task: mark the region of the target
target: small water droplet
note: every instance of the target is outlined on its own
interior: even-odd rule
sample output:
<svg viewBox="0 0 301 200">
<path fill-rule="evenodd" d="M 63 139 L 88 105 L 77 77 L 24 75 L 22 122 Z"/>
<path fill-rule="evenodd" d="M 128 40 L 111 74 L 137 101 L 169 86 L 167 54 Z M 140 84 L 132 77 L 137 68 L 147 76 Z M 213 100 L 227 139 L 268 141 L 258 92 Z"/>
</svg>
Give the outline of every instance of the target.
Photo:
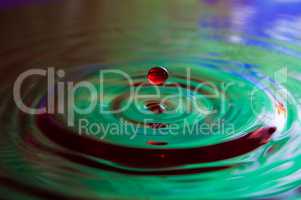
<svg viewBox="0 0 301 200">
<path fill-rule="evenodd" d="M 168 70 L 166 68 L 162 67 L 154 67 L 150 69 L 148 73 L 147 78 L 150 83 L 154 85 L 161 85 L 165 83 L 165 82 L 168 78 Z"/>
</svg>

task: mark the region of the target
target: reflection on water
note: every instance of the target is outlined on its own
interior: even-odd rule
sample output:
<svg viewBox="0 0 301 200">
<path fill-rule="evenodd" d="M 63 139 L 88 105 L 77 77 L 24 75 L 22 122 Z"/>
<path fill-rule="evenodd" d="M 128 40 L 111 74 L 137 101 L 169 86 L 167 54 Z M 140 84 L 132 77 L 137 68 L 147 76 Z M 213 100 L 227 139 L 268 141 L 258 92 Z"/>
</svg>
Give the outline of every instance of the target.
<svg viewBox="0 0 301 200">
<path fill-rule="evenodd" d="M 0 139 L 0 192 L 8 199 L 213 199 L 263 198 L 296 199 L 300 196 L 301 175 L 300 170 L 300 110 L 301 86 L 300 49 L 301 35 L 301 2 L 295 0 L 239 1 L 205 0 L 201 1 L 189 0 L 147 1 L 131 0 L 126 2 L 118 1 L 33 1 L 27 2 L 15 1 L 0 1 L 1 44 L 0 49 L 1 66 L 0 77 L 1 90 L 0 123 L 1 130 Z M 156 65 L 167 67 L 171 74 L 161 93 L 165 94 L 174 93 L 174 86 L 179 84 L 188 102 L 191 96 L 200 96 L 213 92 L 211 87 L 191 92 L 191 87 L 185 86 L 183 75 L 188 67 L 192 72 L 192 84 L 198 84 L 210 79 L 213 83 L 232 82 L 241 86 L 231 88 L 226 94 L 226 110 L 222 112 L 217 102 L 200 97 L 201 104 L 220 111 L 211 116 L 199 119 L 199 124 L 207 124 L 215 120 L 224 119 L 223 123 L 235 125 L 235 134 L 196 137 L 168 136 L 157 137 L 138 135 L 136 140 L 131 141 L 125 137 L 108 137 L 106 141 L 99 141 L 92 137 L 84 137 L 65 126 L 66 119 L 64 115 L 46 115 L 34 116 L 21 113 L 13 101 L 12 92 L 13 83 L 19 74 L 27 69 L 52 67 L 66 70 L 68 80 L 86 80 L 97 86 L 98 70 L 104 68 L 120 69 L 133 76 L 135 87 L 141 85 L 149 68 Z M 115 115 L 111 113 L 105 115 L 94 113 L 75 117 L 76 126 L 82 116 L 91 123 L 109 124 L 123 119 L 138 127 L 144 117 L 136 107 L 129 107 L 128 111 Z M 104 103 L 116 109 L 128 99 L 128 88 L 121 79 L 114 80 L 103 85 L 106 96 Z M 38 107 L 45 103 L 45 80 L 34 78 L 24 84 L 23 95 L 29 105 Z M 172 116 L 160 113 L 160 123 L 155 121 L 150 125 L 167 125 L 173 122 L 180 124 L 185 118 L 192 122 L 199 114 L 196 108 L 186 112 L 184 106 L 181 111 Z M 88 103 L 80 90 L 76 95 L 75 102 L 81 104 Z M 144 86 L 144 94 L 153 94 L 151 88 Z M 255 100 L 247 96 L 255 90 Z M 175 105 L 174 100 L 164 106 Z"/>
</svg>

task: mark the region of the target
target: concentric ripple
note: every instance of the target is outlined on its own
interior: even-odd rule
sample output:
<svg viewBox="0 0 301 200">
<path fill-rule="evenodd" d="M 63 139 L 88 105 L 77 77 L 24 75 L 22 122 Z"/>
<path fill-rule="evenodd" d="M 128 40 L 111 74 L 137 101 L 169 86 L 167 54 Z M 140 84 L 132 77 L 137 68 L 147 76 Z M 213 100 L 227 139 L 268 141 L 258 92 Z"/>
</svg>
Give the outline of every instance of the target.
<svg viewBox="0 0 301 200">
<path fill-rule="evenodd" d="M 287 118 L 296 114 L 296 107 L 283 98 L 283 86 L 271 79 L 259 82 L 258 77 L 235 73 L 231 70 L 225 70 L 223 66 L 235 66 L 236 62 L 209 58 L 166 59 L 125 63 L 108 66 L 100 65 L 83 66 L 71 71 L 66 71 L 66 79 L 57 79 L 57 84 L 73 81 L 75 85 L 84 82 L 90 82 L 96 89 L 96 94 L 89 93 L 85 87 L 78 87 L 73 94 L 74 105 L 62 113 L 43 113 L 35 116 L 23 114 L 16 110 L 14 115 L 18 120 L 14 130 L 7 129 L 8 136 L 15 140 L 7 146 L 10 139 L 3 138 L 4 145 L 18 163 L 25 166 L 35 174 L 45 180 L 54 180 L 48 183 L 59 192 L 59 179 L 64 178 L 64 181 L 84 184 L 84 189 L 108 198 L 113 197 L 113 189 L 127 180 L 127 187 L 136 187 L 136 181 L 147 181 L 143 188 L 144 194 L 165 198 L 156 192 L 164 187 L 182 188 L 181 196 L 199 193 L 200 197 L 214 197 L 215 192 L 203 194 L 202 191 L 213 189 L 210 185 L 218 180 L 224 180 L 213 191 L 227 195 L 227 187 L 231 187 L 232 196 L 251 195 L 258 196 L 251 188 L 237 188 L 238 185 L 248 183 L 252 180 L 261 186 L 268 183 L 272 175 L 275 181 L 288 177 L 281 168 L 288 165 L 286 154 L 291 135 L 287 134 L 293 123 Z M 31 84 L 26 88 L 26 104 L 38 108 L 46 106 L 49 95 L 42 84 Z M 149 84 L 146 75 L 151 66 L 163 65 L 170 71 L 170 77 L 164 84 L 158 86 Z M 104 180 L 98 190 L 91 179 L 91 175 Z M 95 107 L 87 113 L 78 113 L 75 109 L 83 109 L 95 102 Z M 261 188 L 262 193 L 268 192 L 275 193 L 279 185 Z M 64 172 L 73 176 L 58 177 L 45 173 L 50 170 L 55 174 Z M 165 109 L 161 112 L 155 112 L 148 106 L 160 106 Z M 119 191 L 120 196 L 132 195 L 130 191 Z M 191 187 L 184 190 L 183 183 L 188 181 Z M 298 175 L 298 170 L 292 167 L 290 173 Z M 73 188 L 78 186 L 68 185 L 63 188 Z M 67 95 L 63 104 L 68 105 Z M 71 117 L 73 125 L 68 124 Z M 110 181 L 107 177 L 115 177 Z M 7 158 L 8 164 L 12 158 Z M 157 184 L 162 185 L 158 189 Z M 111 184 L 115 185 L 112 189 Z"/>
</svg>

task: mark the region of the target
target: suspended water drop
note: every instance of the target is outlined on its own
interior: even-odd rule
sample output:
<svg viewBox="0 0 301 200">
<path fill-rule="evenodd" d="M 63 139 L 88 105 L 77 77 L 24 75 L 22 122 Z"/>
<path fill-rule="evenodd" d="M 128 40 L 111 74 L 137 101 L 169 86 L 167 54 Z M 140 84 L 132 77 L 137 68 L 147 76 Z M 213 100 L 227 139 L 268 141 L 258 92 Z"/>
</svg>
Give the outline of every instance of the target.
<svg viewBox="0 0 301 200">
<path fill-rule="evenodd" d="M 165 83 L 165 82 L 168 78 L 168 70 L 166 68 L 162 67 L 153 67 L 155 68 L 151 68 L 148 73 L 147 77 L 149 82 L 154 85 L 161 85 Z"/>
</svg>

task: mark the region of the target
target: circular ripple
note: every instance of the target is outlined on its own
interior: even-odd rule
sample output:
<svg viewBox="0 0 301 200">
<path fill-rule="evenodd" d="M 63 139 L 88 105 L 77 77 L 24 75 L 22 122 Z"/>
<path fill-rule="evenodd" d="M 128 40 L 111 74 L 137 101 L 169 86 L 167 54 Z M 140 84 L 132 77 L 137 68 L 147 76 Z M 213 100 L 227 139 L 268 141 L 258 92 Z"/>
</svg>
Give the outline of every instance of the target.
<svg viewBox="0 0 301 200">
<path fill-rule="evenodd" d="M 154 183 L 161 180 L 161 176 L 169 176 L 168 184 L 174 188 L 184 186 L 180 183 L 191 178 L 197 182 L 205 177 L 210 177 L 204 184 L 215 180 L 220 176 L 224 176 L 225 183 L 231 181 L 236 177 L 235 184 L 239 184 L 250 178 L 251 174 L 258 172 L 258 179 L 264 183 L 267 176 L 264 172 L 267 167 L 276 163 L 270 161 L 280 147 L 276 144 L 281 138 L 288 123 L 286 119 L 289 109 L 280 92 L 275 92 L 268 84 L 276 84 L 273 82 L 263 83 L 249 77 L 223 70 L 223 65 L 234 65 L 236 63 L 212 59 L 178 59 L 172 58 L 160 60 L 126 63 L 111 66 L 91 65 L 87 74 L 86 65 L 71 71 L 66 71 L 66 78 L 56 81 L 66 84 L 71 81 L 78 83 L 90 83 L 96 88 L 95 93 L 89 93 L 85 87 L 74 90 L 74 105 L 65 109 L 63 113 L 44 113 L 34 116 L 16 112 L 15 114 L 20 120 L 14 127 L 21 131 L 22 135 L 10 134 L 10 138 L 17 137 L 23 146 L 17 148 L 25 155 L 32 156 L 32 152 L 39 152 L 51 159 L 57 159 L 63 161 L 64 168 L 51 164 L 52 169 L 66 171 L 66 165 L 79 173 L 89 174 L 86 169 L 93 169 L 97 172 L 118 174 L 120 180 L 131 174 L 133 180 L 139 180 L 139 176 Z M 29 83 L 25 88 L 25 100 L 27 104 L 37 108 L 46 106 L 49 96 L 43 84 L 35 85 Z M 162 85 L 158 86 L 149 84 L 146 75 L 149 68 L 156 65 L 166 66 L 170 73 L 170 78 Z M 75 108 L 84 109 L 95 102 L 94 108 L 86 113 L 78 113 Z M 155 192 L 156 188 L 149 185 L 144 190 L 151 195 Z M 160 105 L 165 111 L 156 112 L 148 107 Z M 46 168 L 39 166 L 34 173 L 42 173 Z M 56 106 L 69 104 L 67 97 L 63 103 L 59 102 Z M 194 191 L 202 191 L 192 181 Z M 27 162 L 34 166 L 35 161 L 29 157 Z M 83 122 L 89 126 L 85 129 L 81 128 Z M 102 80 L 101 77 L 103 72 L 107 72 Z M 71 115 L 72 126 L 69 125 Z M 272 172 L 277 176 L 277 171 Z"/>
</svg>

